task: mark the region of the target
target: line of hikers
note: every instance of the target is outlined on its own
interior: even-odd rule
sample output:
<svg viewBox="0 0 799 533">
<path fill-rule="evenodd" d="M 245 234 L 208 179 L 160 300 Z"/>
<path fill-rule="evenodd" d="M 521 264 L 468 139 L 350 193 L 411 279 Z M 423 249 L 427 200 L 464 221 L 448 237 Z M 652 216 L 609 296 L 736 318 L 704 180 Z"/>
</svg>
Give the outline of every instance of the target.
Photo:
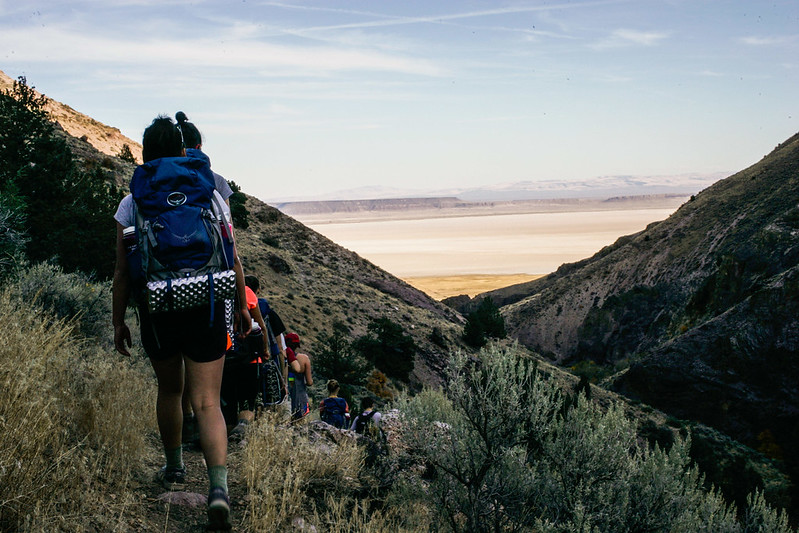
<svg viewBox="0 0 799 533">
<path fill-rule="evenodd" d="M 176 114 L 177 123 L 161 114 L 143 132 L 142 164 L 136 168 L 130 182 L 131 193 L 122 199 L 114 216 L 117 225 L 116 258 L 113 285 L 113 319 L 115 349 L 128 357 L 132 337 L 124 318 L 131 299 L 138 309 L 142 345 L 155 372 L 158 387 L 156 414 L 166 461 L 156 477 L 167 490 L 185 486 L 186 471 L 182 456 L 184 438 L 198 442 L 204 456 L 209 482 L 207 506 L 208 529 L 227 530 L 231 528 L 227 476 L 227 439 L 239 440 L 261 406 L 280 405 L 291 399 L 291 417 L 298 420 L 311 413 L 307 388 L 313 384 L 310 357 L 297 351 L 301 343 L 297 333 L 289 333 L 266 299 L 257 297 L 261 287 L 256 277 L 245 276 L 236 248 L 229 199 L 234 192 L 224 178 L 211 170 L 209 157 L 203 152 L 200 132 L 182 111 Z M 319 403 L 320 419 L 345 429 L 349 415 L 348 403 L 338 396 L 339 384 L 331 379 L 327 385 L 329 396 Z M 350 428 L 362 433 L 367 426 L 379 424 L 380 417 L 367 397 Z M 226 418 L 232 427 L 229 437 Z"/>
</svg>

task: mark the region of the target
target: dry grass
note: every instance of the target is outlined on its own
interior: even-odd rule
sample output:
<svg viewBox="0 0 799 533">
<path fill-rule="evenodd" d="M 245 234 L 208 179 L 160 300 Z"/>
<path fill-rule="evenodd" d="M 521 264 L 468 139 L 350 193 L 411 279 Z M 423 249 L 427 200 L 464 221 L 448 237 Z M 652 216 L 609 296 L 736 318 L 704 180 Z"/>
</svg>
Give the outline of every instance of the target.
<svg viewBox="0 0 799 533">
<path fill-rule="evenodd" d="M 0 379 L 0 390 L 0 531 L 109 531 L 126 530 L 124 518 L 137 503 L 137 497 L 129 488 L 132 471 L 140 465 L 145 449 L 145 436 L 153 431 L 154 419 L 137 414 L 151 412 L 152 395 L 147 376 L 137 364 L 131 365 L 90 346 L 90 342 L 77 340 L 72 334 L 75 324 L 50 320 L 43 316 L 32 316 L 30 306 L 15 296 L 12 288 L 0 294 Z"/>
<path fill-rule="evenodd" d="M 337 443 L 313 435 L 314 431 L 310 425 L 289 426 L 278 423 L 276 418 L 263 417 L 252 430 L 248 441 L 242 466 L 248 487 L 249 502 L 244 522 L 248 531 L 308 531 L 312 530 L 335 533 L 354 532 L 400 532 L 405 530 L 400 525 L 398 514 L 408 509 L 393 511 L 378 510 L 363 494 L 368 493 L 369 475 L 364 466 L 364 452 L 350 437 L 342 437 Z"/>
</svg>

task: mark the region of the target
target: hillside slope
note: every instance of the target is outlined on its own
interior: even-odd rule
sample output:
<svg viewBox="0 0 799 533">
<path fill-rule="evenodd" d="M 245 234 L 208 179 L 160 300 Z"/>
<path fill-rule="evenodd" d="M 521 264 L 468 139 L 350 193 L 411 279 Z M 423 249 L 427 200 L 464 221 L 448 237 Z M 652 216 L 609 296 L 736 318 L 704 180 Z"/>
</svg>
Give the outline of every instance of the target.
<svg viewBox="0 0 799 533">
<path fill-rule="evenodd" d="M 236 231 L 239 251 L 246 273 L 258 276 L 265 288 L 263 292 L 284 320 L 287 327 L 298 332 L 307 342 L 302 346 L 313 355 L 319 336 L 331 333 L 333 323 L 337 321 L 347 325 L 353 338 L 364 334 L 370 321 L 377 318 L 386 317 L 399 324 L 412 336 L 419 349 L 412 378 L 415 385 L 439 383 L 449 350 L 463 345 L 460 336 L 462 319 L 458 313 L 350 251 L 345 249 L 276 209 L 252 197 L 248 197 L 246 205 L 250 213 L 250 228 Z M 429 341 L 434 328 L 441 332 L 445 340 L 444 347 Z"/>
<path fill-rule="evenodd" d="M 681 418 L 702 421 L 751 446 L 769 450 L 773 457 L 784 459 L 798 481 L 799 462 L 785 453 L 799 445 L 799 364 L 799 244 L 799 133 L 779 145 L 773 152 L 754 165 L 700 192 L 665 221 L 652 224 L 640 233 L 623 237 L 591 258 L 564 266 L 544 279 L 486 294 L 503 306 L 509 332 L 527 346 L 564 365 L 590 360 L 606 368 L 626 368 L 609 382 L 609 386 Z"/>
<path fill-rule="evenodd" d="M 108 126 L 86 115 L 75 110 L 66 104 L 50 99 L 45 107 L 52 119 L 56 123 L 71 136 L 89 143 L 100 152 L 110 156 L 119 154 L 124 145 L 128 145 L 136 160 L 141 161 L 141 148 L 140 144 L 123 135 L 118 128 Z M 12 88 L 14 80 L 0 70 L 0 90 L 7 91 Z"/>
<path fill-rule="evenodd" d="M 320 336 L 331 333 L 334 321 L 346 324 L 353 338 L 364 334 L 370 321 L 384 316 L 399 324 L 413 337 L 418 347 L 416 371 L 411 376 L 413 386 L 439 383 L 443 364 L 450 348 L 461 346 L 460 333 L 462 318 L 455 312 L 405 283 L 253 197 L 248 197 L 249 228 L 237 230 L 239 252 L 247 274 L 257 275 L 265 287 L 263 291 L 289 327 L 304 337 L 303 349 L 312 355 L 319 347 L 316 342 Z M 126 143 L 137 158 L 141 158 L 141 145 L 119 133 L 118 129 L 101 123 L 57 101 L 49 99 L 45 108 L 74 153 L 84 166 L 102 168 L 106 176 L 126 188 L 134 166 L 115 157 Z M 14 81 L 0 71 L 0 90 L 10 90 Z M 441 335 L 438 346 L 429 340 L 434 327 Z"/>
</svg>

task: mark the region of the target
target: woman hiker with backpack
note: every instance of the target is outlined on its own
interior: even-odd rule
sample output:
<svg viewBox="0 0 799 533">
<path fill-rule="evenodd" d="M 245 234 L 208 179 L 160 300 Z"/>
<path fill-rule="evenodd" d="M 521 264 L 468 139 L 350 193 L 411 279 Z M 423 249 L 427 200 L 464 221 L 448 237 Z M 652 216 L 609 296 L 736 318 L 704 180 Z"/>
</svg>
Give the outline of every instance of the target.
<svg viewBox="0 0 799 533">
<path fill-rule="evenodd" d="M 183 419 L 182 442 L 183 446 L 198 447 L 199 435 L 197 424 L 190 401 L 190 383 L 185 382 L 182 402 L 183 406 Z M 187 155 L 193 154 L 193 150 L 201 153 L 203 141 L 202 136 L 195 124 L 189 121 L 184 112 L 178 111 L 175 116 L 176 121 L 182 135 Z M 233 191 L 225 178 L 212 170 L 216 190 L 229 208 L 229 198 L 233 195 Z M 236 334 L 232 331 L 228 331 L 231 336 Z"/>
<path fill-rule="evenodd" d="M 319 406 L 320 416 L 321 420 L 340 429 L 346 429 L 348 420 L 350 415 L 348 405 L 345 399 L 337 396 L 341 388 L 335 379 L 330 379 L 327 383 L 327 388 L 329 396 L 321 401 Z"/>
<path fill-rule="evenodd" d="M 251 323 L 245 300 L 243 272 L 233 243 L 229 212 L 215 188 L 207 157 L 202 154 L 186 157 L 181 133 L 169 117 L 159 115 L 145 131 L 143 139 L 143 164 L 137 168 L 131 181 L 131 194 L 122 199 L 114 218 L 117 222 L 117 246 L 113 288 L 113 319 L 115 348 L 123 355 L 130 355 L 131 335 L 124 316 L 131 294 L 138 296 L 142 343 L 155 372 L 158 385 L 156 414 L 167 463 L 156 476 L 166 489 L 183 489 L 186 473 L 182 458 L 181 433 L 183 417 L 181 400 L 185 378 L 190 387 L 191 402 L 197 419 L 209 480 L 208 514 L 209 528 L 230 529 L 227 481 L 227 433 L 220 406 L 220 388 L 227 338 L 223 298 L 237 295 L 244 326 L 248 331 Z M 203 250 L 212 250 L 203 270 L 196 277 L 156 278 L 169 274 L 188 259 L 179 256 L 190 248 L 184 244 L 166 243 L 172 228 L 148 217 L 156 203 L 160 213 L 174 224 L 195 223 L 205 228 Z M 201 287 L 204 280 L 206 284 L 205 303 L 185 304 L 181 287 Z M 169 249 L 175 267 L 163 257 L 164 249 Z M 129 241 L 129 227 L 135 227 L 135 239 Z M 205 214 L 201 217 L 190 217 L 196 210 Z M 214 299 L 215 282 L 220 292 Z M 164 185 L 165 189 L 157 190 L 155 184 Z M 220 272 L 222 262 L 228 270 Z"/>
</svg>

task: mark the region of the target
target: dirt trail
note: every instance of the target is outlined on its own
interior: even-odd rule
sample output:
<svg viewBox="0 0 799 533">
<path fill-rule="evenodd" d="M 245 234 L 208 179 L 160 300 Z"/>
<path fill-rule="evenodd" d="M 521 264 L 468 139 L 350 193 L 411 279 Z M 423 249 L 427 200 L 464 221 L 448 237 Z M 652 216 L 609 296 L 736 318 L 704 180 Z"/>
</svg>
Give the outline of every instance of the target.
<svg viewBox="0 0 799 533">
<path fill-rule="evenodd" d="M 154 440 L 151 453 L 143 470 L 136 474 L 133 482 L 145 496 L 142 502 L 142 508 L 133 530 L 160 532 L 191 533 L 207 531 L 206 502 L 208 483 L 205 463 L 201 450 L 184 450 L 183 458 L 187 471 L 187 487 L 182 491 L 168 492 L 155 479 L 155 475 L 163 464 L 163 454 L 160 447 L 160 441 Z M 228 483 L 231 505 L 232 531 L 237 532 L 246 531 L 242 525 L 246 507 L 246 499 L 247 489 L 241 466 L 244 454 L 244 447 L 238 443 L 229 443 L 228 448 Z"/>
</svg>

